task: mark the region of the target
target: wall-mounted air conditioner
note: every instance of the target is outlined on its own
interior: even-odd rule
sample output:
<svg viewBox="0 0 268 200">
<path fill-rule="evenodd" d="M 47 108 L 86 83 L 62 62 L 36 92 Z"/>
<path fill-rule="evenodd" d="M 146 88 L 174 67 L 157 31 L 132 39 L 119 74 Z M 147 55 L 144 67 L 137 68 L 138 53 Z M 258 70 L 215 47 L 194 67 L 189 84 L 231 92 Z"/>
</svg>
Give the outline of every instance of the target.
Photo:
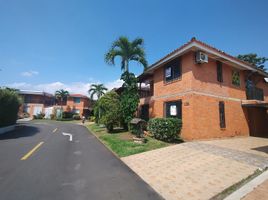
<svg viewBox="0 0 268 200">
<path fill-rule="evenodd" d="M 195 55 L 196 61 L 196 63 L 202 64 L 203 63 L 208 63 L 208 55 L 200 51 L 199 51 L 197 52 L 196 53 L 196 57 Z"/>
</svg>

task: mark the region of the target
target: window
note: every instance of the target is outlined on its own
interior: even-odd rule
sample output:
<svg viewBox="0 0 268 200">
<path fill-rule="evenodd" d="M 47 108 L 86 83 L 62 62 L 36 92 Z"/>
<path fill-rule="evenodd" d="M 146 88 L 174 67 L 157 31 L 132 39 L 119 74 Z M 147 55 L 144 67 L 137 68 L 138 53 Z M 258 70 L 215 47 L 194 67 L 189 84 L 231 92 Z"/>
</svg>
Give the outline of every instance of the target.
<svg viewBox="0 0 268 200">
<path fill-rule="evenodd" d="M 226 127 L 225 120 L 225 108 L 224 103 L 225 102 L 221 101 L 219 103 L 219 112 L 220 124 L 220 128 L 225 128 Z"/>
<path fill-rule="evenodd" d="M 233 70 L 232 73 L 232 84 L 236 86 L 240 86 L 240 76 L 239 71 L 235 70 Z"/>
<path fill-rule="evenodd" d="M 74 103 L 79 104 L 81 100 L 80 98 L 76 97 L 74 97 Z"/>
<path fill-rule="evenodd" d="M 222 63 L 219 61 L 217 61 L 217 81 L 219 82 L 223 82 L 222 66 Z"/>
<path fill-rule="evenodd" d="M 164 69 L 164 78 L 166 82 L 171 82 L 169 81 L 175 80 L 181 77 L 181 71 L 180 60 L 178 59 L 176 59 L 174 60 L 169 63 L 168 63 Z"/>
<path fill-rule="evenodd" d="M 176 117 L 180 119 L 182 118 L 182 102 L 180 99 L 179 101 L 167 102 L 165 104 L 166 117 Z"/>
</svg>

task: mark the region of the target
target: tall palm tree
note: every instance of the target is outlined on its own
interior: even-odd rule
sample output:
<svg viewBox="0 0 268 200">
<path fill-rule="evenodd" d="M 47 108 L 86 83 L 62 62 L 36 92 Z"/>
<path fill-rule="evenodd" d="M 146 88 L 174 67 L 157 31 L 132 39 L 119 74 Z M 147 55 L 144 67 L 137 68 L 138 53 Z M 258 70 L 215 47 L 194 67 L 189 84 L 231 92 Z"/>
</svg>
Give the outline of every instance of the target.
<svg viewBox="0 0 268 200">
<path fill-rule="evenodd" d="M 93 98 L 93 96 L 96 95 L 98 100 L 104 93 L 105 95 L 105 91 L 109 90 L 102 84 L 92 84 L 89 90 L 88 91 L 89 95 L 90 94 L 92 100 Z"/>
<path fill-rule="evenodd" d="M 105 61 L 106 63 L 111 65 L 115 65 L 115 58 L 120 56 L 121 60 L 121 69 L 125 72 L 129 72 L 129 62 L 131 61 L 135 61 L 143 65 L 144 69 L 146 69 L 148 65 L 147 60 L 146 62 L 144 47 L 143 48 L 144 40 L 141 38 L 137 38 L 132 41 L 129 41 L 128 37 L 121 36 L 118 40 L 114 41 L 111 47 L 107 53 L 105 55 Z"/>
<path fill-rule="evenodd" d="M 61 116 L 62 118 L 63 107 L 63 103 L 64 99 L 65 99 L 69 96 L 69 92 L 63 89 L 59 89 L 61 90 L 57 90 L 55 93 L 55 97 L 60 100 L 61 104 Z"/>
</svg>

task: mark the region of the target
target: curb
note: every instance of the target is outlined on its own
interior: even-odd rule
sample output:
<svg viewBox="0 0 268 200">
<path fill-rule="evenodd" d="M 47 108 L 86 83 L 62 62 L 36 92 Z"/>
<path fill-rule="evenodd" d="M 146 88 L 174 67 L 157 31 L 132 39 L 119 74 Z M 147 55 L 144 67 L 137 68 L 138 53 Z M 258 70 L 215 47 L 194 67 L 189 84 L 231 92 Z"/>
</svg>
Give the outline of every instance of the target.
<svg viewBox="0 0 268 200">
<path fill-rule="evenodd" d="M 264 181 L 268 180 L 268 170 L 267 170 L 261 174 L 243 186 L 239 189 L 228 196 L 223 200 L 236 200 L 240 199 L 244 197 L 251 192 L 258 186 L 264 182 Z"/>
<path fill-rule="evenodd" d="M 14 125 L 8 126 L 0 128 L 0 135 L 10 131 L 16 130 L 15 129 L 17 125 L 16 124 Z"/>
</svg>

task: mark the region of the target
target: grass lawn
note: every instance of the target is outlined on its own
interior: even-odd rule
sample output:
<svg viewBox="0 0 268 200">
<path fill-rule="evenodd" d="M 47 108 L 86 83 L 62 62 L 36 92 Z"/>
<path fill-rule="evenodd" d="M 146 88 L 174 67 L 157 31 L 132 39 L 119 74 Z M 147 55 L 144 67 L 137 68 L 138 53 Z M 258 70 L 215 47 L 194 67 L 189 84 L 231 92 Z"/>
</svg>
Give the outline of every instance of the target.
<svg viewBox="0 0 268 200">
<path fill-rule="evenodd" d="M 140 144 L 134 143 L 132 138 L 133 136 L 131 133 L 124 131 L 120 129 L 115 130 L 114 133 L 107 133 L 106 128 L 100 127 L 96 124 L 92 124 L 87 126 L 88 129 L 97 137 L 110 149 L 120 157 L 128 156 L 131 155 L 151 150 L 168 146 L 172 144 L 157 140 L 153 138 L 147 136 L 146 138 L 147 142 L 143 144 Z"/>
</svg>

